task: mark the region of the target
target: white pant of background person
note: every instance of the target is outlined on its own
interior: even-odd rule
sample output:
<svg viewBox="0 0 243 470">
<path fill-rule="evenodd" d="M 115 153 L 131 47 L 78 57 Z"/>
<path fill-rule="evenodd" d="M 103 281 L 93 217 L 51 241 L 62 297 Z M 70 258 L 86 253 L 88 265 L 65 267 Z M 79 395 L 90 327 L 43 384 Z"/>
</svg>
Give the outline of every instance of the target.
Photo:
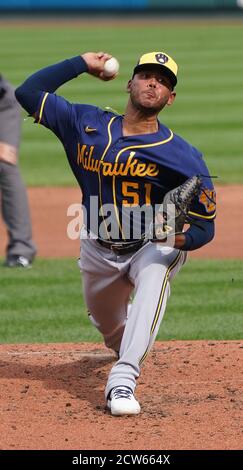
<svg viewBox="0 0 243 470">
<path fill-rule="evenodd" d="M 167 300 L 170 294 L 170 282 L 185 262 L 187 253 L 170 247 L 163 246 L 158 243 L 148 243 L 135 252 L 119 256 L 112 251 L 102 246 L 95 240 L 87 237 L 86 229 L 81 230 L 81 251 L 79 264 L 83 277 L 84 296 L 91 321 L 102 334 L 107 347 L 119 352 L 119 359 L 112 368 L 109 376 L 105 392 L 106 398 L 113 387 L 124 385 L 128 387 L 134 392 L 141 365 L 154 342 L 165 311 Z M 132 303 L 130 298 L 134 291 Z"/>
</svg>

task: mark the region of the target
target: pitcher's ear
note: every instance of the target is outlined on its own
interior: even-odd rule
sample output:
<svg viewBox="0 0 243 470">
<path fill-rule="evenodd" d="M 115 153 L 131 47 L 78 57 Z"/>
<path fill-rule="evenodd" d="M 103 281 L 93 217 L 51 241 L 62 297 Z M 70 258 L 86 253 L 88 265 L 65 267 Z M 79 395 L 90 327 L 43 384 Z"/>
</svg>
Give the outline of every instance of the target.
<svg viewBox="0 0 243 470">
<path fill-rule="evenodd" d="M 176 92 L 172 91 L 167 103 L 168 107 L 169 106 L 173 104 L 176 97 Z"/>
<path fill-rule="evenodd" d="M 127 84 L 127 86 L 126 91 L 129 92 L 130 92 L 131 88 L 132 79 L 130 79 Z"/>
</svg>

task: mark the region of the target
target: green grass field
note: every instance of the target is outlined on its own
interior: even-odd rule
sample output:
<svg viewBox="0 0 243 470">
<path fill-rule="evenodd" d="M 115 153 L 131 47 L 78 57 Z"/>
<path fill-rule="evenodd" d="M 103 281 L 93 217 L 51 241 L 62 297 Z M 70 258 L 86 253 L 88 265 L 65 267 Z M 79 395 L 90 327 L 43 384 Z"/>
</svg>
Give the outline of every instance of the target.
<svg viewBox="0 0 243 470">
<path fill-rule="evenodd" d="M 242 120 L 243 92 L 242 86 L 243 60 L 242 46 L 243 40 L 243 21 L 213 24 L 205 19 L 204 23 L 185 19 L 175 23 L 165 20 L 158 24 L 144 23 L 136 26 L 130 22 L 118 25 L 111 22 L 104 27 L 101 22 L 91 23 L 87 17 L 82 24 L 52 26 L 53 22 L 44 25 L 6 26 L 0 28 L 0 37 L 1 49 L 0 53 L 2 73 L 17 86 L 30 74 L 42 67 L 89 50 L 107 50 L 119 59 L 122 71 L 117 79 L 107 84 L 85 74 L 62 87 L 60 93 L 71 101 L 95 104 L 102 107 L 110 106 L 122 113 L 127 100 L 125 87 L 134 66 L 139 56 L 146 51 L 164 49 L 176 59 L 180 67 L 177 100 L 173 107 L 165 109 L 160 118 L 163 122 L 203 151 L 211 173 L 219 176 L 218 183 L 243 183 L 243 162 L 242 153 L 243 143 Z M 68 167 L 62 146 L 50 132 L 32 124 L 32 118 L 23 123 L 23 140 L 21 150 L 21 164 L 27 185 L 74 185 L 74 179 Z"/>
<path fill-rule="evenodd" d="M 0 338 L 1 343 L 63 342 L 98 341 L 102 340 L 101 336 L 88 320 L 82 294 L 79 272 L 76 261 L 71 259 L 55 260 L 42 260 L 38 259 L 31 270 L 0 268 L 1 285 L 0 298 L 1 309 Z M 190 260 L 179 274 L 172 284 L 172 292 L 158 338 L 162 340 L 175 339 L 185 339 L 189 340 L 202 339 L 242 339 L 243 335 L 243 278 L 242 261 L 207 261 Z"/>
</svg>

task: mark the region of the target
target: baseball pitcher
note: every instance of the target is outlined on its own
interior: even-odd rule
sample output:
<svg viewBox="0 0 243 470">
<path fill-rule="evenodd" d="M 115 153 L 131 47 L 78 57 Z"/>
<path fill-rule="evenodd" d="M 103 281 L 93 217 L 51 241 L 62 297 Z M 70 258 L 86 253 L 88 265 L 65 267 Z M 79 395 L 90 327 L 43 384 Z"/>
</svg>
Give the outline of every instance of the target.
<svg viewBox="0 0 243 470">
<path fill-rule="evenodd" d="M 171 281 L 185 263 L 188 251 L 198 249 L 214 238 L 215 196 L 213 185 L 207 168 L 200 152 L 158 120 L 159 113 L 167 106 L 171 106 L 175 102 L 178 66 L 166 52 L 150 52 L 141 56 L 127 84 L 128 100 L 124 115 L 86 104 L 73 104 L 55 93 L 60 86 L 84 73 L 109 81 L 117 75 L 107 76 L 104 72 L 105 63 L 112 57 L 106 53 L 88 52 L 43 69 L 28 78 L 16 91 L 16 96 L 20 103 L 35 120 L 55 133 L 63 145 L 72 171 L 80 186 L 85 216 L 85 224 L 81 232 L 81 251 L 79 263 L 83 275 L 84 293 L 91 321 L 102 334 L 106 345 L 116 351 L 117 359 L 110 372 L 105 390 L 106 403 L 112 415 L 131 415 L 140 413 L 140 405 L 134 395 L 135 386 L 143 363 L 156 338 L 170 292 Z"/>
</svg>

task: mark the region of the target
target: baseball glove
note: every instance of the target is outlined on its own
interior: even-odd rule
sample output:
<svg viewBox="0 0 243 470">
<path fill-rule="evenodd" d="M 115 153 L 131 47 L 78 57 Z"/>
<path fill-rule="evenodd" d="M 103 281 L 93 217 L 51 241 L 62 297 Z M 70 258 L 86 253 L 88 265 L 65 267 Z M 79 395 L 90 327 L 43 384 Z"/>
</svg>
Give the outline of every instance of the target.
<svg viewBox="0 0 243 470">
<path fill-rule="evenodd" d="M 196 175 L 187 180 L 179 186 L 166 193 L 164 197 L 163 202 L 155 216 L 155 222 L 150 225 L 148 238 L 152 241 L 157 241 L 164 240 L 169 236 L 182 232 L 184 224 L 189 221 L 188 213 L 192 204 L 193 200 L 197 197 L 200 192 L 202 184 L 202 179 Z"/>
</svg>

